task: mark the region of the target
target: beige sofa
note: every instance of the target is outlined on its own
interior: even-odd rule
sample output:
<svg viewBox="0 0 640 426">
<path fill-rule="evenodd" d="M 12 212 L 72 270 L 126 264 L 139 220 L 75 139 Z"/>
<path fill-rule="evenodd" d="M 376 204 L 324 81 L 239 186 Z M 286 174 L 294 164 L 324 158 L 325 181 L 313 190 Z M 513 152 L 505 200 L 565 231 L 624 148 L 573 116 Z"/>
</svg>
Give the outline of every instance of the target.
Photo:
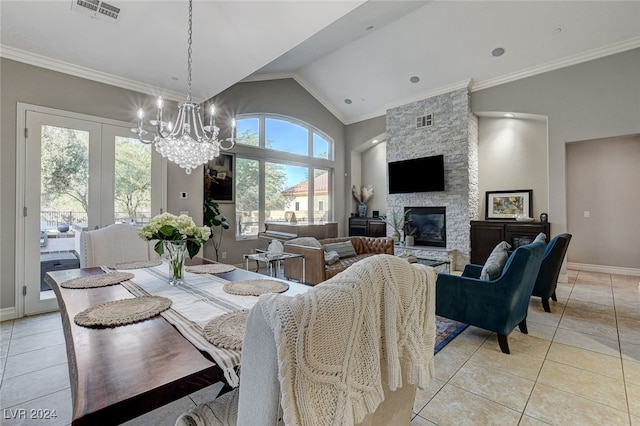
<svg viewBox="0 0 640 426">
<path fill-rule="evenodd" d="M 394 254 L 394 242 L 392 238 L 382 237 L 377 238 L 353 236 L 315 240 L 319 243 L 317 247 L 309 245 L 309 238 L 291 240 L 284 243 L 284 251 L 288 253 L 294 253 L 303 255 L 305 259 L 305 284 L 316 285 L 334 276 L 343 271 L 353 264 L 362 259 L 375 254 Z M 332 264 L 325 264 L 325 251 L 323 245 L 351 241 L 356 252 L 355 256 L 342 257 Z M 284 274 L 286 278 L 302 282 L 302 262 L 298 259 L 292 259 L 284 261 Z"/>
</svg>

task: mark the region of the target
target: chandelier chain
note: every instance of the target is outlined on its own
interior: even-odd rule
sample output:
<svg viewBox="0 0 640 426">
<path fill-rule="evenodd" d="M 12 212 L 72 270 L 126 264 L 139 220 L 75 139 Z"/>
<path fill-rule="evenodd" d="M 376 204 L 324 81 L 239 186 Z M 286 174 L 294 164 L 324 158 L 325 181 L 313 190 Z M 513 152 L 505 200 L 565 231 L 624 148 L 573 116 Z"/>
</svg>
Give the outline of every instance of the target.
<svg viewBox="0 0 640 426">
<path fill-rule="evenodd" d="M 187 101 L 191 101 L 192 83 L 192 0 L 189 0 L 189 7 L 188 30 L 188 92 Z"/>
</svg>

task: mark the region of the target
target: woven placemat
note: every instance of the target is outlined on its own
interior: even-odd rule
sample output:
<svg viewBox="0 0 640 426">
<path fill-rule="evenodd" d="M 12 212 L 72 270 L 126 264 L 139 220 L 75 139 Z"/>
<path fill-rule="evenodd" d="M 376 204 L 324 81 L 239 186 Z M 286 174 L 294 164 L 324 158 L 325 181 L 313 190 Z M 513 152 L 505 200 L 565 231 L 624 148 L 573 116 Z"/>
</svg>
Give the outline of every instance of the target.
<svg viewBox="0 0 640 426">
<path fill-rule="evenodd" d="M 111 269 L 124 270 L 135 269 L 148 268 L 158 266 L 162 264 L 162 260 L 149 260 L 147 261 L 138 261 L 128 262 L 116 263 L 114 266 L 110 267 Z"/>
<path fill-rule="evenodd" d="M 218 274 L 230 272 L 237 268 L 233 265 L 218 263 L 215 264 L 210 264 L 200 265 L 188 266 L 184 269 L 188 272 L 199 274 Z"/>
<path fill-rule="evenodd" d="M 171 305 L 171 300 L 163 297 L 155 296 L 145 296 L 129 299 L 124 299 L 103 303 L 87 309 L 77 314 L 74 318 L 75 324 L 86 327 L 112 327 L 139 322 L 151 318 L 168 309 Z"/>
<path fill-rule="evenodd" d="M 134 274 L 126 272 L 115 272 L 103 274 L 77 278 L 66 281 L 60 284 L 61 288 L 80 289 L 94 288 L 108 286 L 117 284 L 121 282 L 129 280 L 135 277 Z"/>
<path fill-rule="evenodd" d="M 241 310 L 228 313 L 218 317 L 207 323 L 203 331 L 203 335 L 207 341 L 217 346 L 228 349 L 239 350 L 242 348 L 242 342 L 248 316 L 248 310 Z"/>
<path fill-rule="evenodd" d="M 230 294 L 239 295 L 258 296 L 262 294 L 271 293 L 281 293 L 286 291 L 289 289 L 289 285 L 281 281 L 266 279 L 255 279 L 251 280 L 244 280 L 228 282 L 223 287 L 224 291 Z"/>
</svg>

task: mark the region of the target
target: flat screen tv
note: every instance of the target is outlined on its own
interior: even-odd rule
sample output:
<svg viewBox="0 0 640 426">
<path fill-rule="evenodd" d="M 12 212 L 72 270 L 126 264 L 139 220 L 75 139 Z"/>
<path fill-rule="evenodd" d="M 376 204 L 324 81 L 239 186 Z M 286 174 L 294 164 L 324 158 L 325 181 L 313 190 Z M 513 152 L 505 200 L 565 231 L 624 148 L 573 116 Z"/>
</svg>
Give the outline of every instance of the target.
<svg viewBox="0 0 640 426">
<path fill-rule="evenodd" d="M 444 174 L 444 162 L 443 155 L 438 155 L 407 160 L 397 161 L 388 163 L 388 168 L 389 194 L 426 192 L 445 191 Z"/>
</svg>

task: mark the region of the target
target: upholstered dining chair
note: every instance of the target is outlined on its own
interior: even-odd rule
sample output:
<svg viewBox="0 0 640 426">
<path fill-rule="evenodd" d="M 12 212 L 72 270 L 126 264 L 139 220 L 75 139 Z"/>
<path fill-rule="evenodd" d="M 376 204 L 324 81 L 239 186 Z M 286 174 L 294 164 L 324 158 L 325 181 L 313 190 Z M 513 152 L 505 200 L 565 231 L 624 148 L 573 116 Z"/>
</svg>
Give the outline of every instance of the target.
<svg viewBox="0 0 640 426">
<path fill-rule="evenodd" d="M 118 263 L 122 263 L 138 261 L 146 261 L 160 258 L 153 249 L 153 243 L 142 239 L 138 236 L 137 228 L 129 224 L 117 223 L 105 227 L 100 229 L 89 231 L 83 231 L 80 235 L 79 253 L 80 257 L 80 267 L 114 266 Z"/>
<path fill-rule="evenodd" d="M 342 273 L 300 295 L 292 297 L 281 295 L 262 295 L 249 314 L 243 341 L 239 387 L 180 416 L 175 425 L 306 425 L 318 424 L 409 425 L 417 386 L 425 388 L 433 374 L 433 348 L 435 337 L 435 270 L 423 265 L 413 265 L 392 255 L 375 255 L 356 263 Z"/>
<path fill-rule="evenodd" d="M 564 233 L 558 235 L 551 240 L 545 249 L 540 269 L 533 289 L 532 296 L 540 296 L 543 307 L 546 312 L 551 312 L 549 301 L 549 297 L 554 301 L 558 301 L 555 293 L 560 272 L 572 235 L 573 234 Z"/>
<path fill-rule="evenodd" d="M 508 259 L 499 277 L 491 281 L 480 280 L 482 265 L 466 265 L 463 275 L 459 276 L 442 273 L 438 275 L 436 290 L 436 314 L 445 317 L 497 333 L 499 346 L 502 352 L 506 354 L 510 353 L 507 337 L 517 324 L 523 334 L 527 334 L 526 318 L 532 291 L 541 263 L 545 246 L 544 242 L 535 242 L 517 248 Z"/>
</svg>

